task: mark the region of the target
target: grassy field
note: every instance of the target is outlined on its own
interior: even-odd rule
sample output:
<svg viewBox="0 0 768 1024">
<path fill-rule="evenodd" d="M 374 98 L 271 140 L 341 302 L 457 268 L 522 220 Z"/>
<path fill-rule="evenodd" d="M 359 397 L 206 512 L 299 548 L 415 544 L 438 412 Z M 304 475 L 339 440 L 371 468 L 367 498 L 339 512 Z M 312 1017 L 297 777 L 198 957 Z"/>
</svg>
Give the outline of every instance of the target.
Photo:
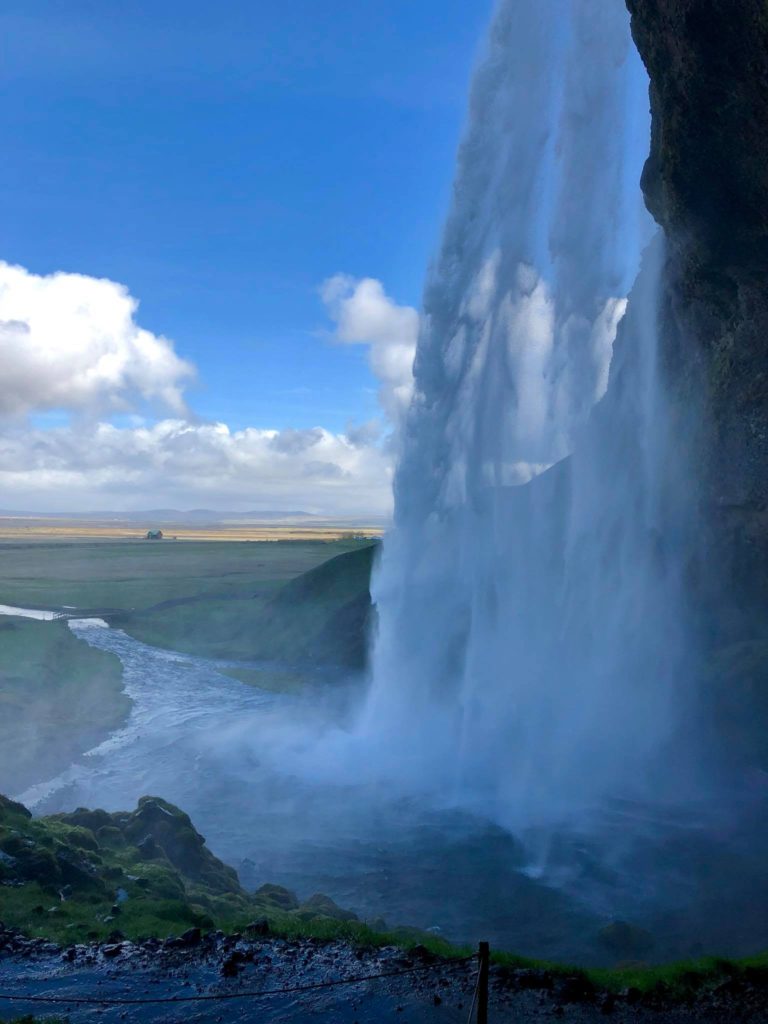
<svg viewBox="0 0 768 1024">
<path fill-rule="evenodd" d="M 365 660 L 365 638 L 370 611 L 369 583 L 374 547 L 369 540 L 349 537 L 342 540 L 320 540 L 226 543 L 148 541 L 15 543 L 0 545 L 0 604 L 59 610 L 76 608 L 80 614 L 99 615 L 144 642 L 192 654 L 228 659 L 336 663 L 359 667 Z"/>
<path fill-rule="evenodd" d="M 146 643 L 188 653 L 227 659 L 273 661 L 316 666 L 337 664 L 357 668 L 364 666 L 371 613 L 369 586 L 376 546 L 363 542 L 286 581 L 275 579 L 278 565 L 284 570 L 287 562 L 272 562 L 271 577 L 253 579 L 245 593 L 233 592 L 228 596 L 204 592 L 188 598 L 172 600 L 146 608 L 110 616 L 110 622 Z M 247 671 L 235 674 L 248 683 Z M 329 556 L 337 544 L 324 549 Z M 285 556 L 299 554 L 284 550 Z"/>
<path fill-rule="evenodd" d="M 26 607 L 61 609 L 67 605 L 90 611 L 140 611 L 166 602 L 192 598 L 245 599 L 275 591 L 279 586 L 340 553 L 360 548 L 368 542 L 352 538 L 329 540 L 315 539 L 256 542 L 217 541 L 155 542 L 136 540 L 97 542 L 92 540 L 31 542 L 15 541 L 0 544 L 0 603 Z"/>
<path fill-rule="evenodd" d="M 112 655 L 94 649 L 75 637 L 64 621 L 44 622 L 0 616 L 0 791 L 20 792 L 30 784 L 50 776 L 67 766 L 78 754 L 99 742 L 121 723 L 131 707 L 123 691 L 122 670 L 119 660 Z"/>
</svg>

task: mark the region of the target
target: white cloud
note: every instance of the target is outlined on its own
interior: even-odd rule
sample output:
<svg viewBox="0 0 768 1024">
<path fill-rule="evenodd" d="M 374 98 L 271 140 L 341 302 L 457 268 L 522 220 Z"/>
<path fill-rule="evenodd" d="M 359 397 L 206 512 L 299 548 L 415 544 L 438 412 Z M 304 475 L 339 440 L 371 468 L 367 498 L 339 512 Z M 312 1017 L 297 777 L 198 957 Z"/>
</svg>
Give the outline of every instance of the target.
<svg viewBox="0 0 768 1024">
<path fill-rule="evenodd" d="M 21 267 L 0 263 L 0 415 L 19 415 L 56 408 L 78 413 L 99 414 L 130 410 L 142 403 L 151 403 L 177 414 L 184 412 L 183 389 L 194 373 L 192 366 L 177 356 L 171 342 L 139 327 L 134 319 L 138 304 L 122 284 L 64 272 L 40 277 Z"/>
<path fill-rule="evenodd" d="M 392 457 L 379 423 L 350 425 L 344 433 L 333 433 L 323 428 L 274 430 L 250 428 L 234 431 L 223 423 L 199 422 L 187 410 L 182 394 L 195 369 L 176 354 L 171 342 L 138 326 L 135 317 L 138 304 L 121 284 L 74 274 L 37 275 L 0 261 L 0 504 L 7 508 L 71 511 L 96 507 L 126 509 L 159 504 L 178 507 L 300 508 L 330 515 L 387 515 L 391 509 Z M 406 374 L 398 364 L 399 344 L 387 331 L 416 330 L 407 311 L 390 306 L 382 289 L 382 316 L 375 320 L 376 304 L 365 301 L 366 287 L 350 305 L 340 290 L 345 331 L 375 332 L 379 364 L 394 393 Z"/>
<path fill-rule="evenodd" d="M 386 293 L 380 281 L 371 278 L 357 279 L 344 274 L 338 274 L 323 282 L 321 295 L 331 318 L 336 322 L 335 338 L 342 343 L 369 345 L 369 365 L 381 384 L 379 395 L 382 407 L 394 425 L 399 422 L 410 402 L 413 391 L 413 365 L 419 329 L 419 314 L 415 308 L 397 305 Z"/>
<path fill-rule="evenodd" d="M 78 426 L 49 429 L 16 429 L 0 434 L 0 491 L 5 505 L 17 508 L 35 508 L 65 511 L 97 507 L 138 508 L 147 504 L 175 506 L 302 508 L 309 511 L 348 515 L 388 514 L 391 506 L 391 465 L 387 454 L 374 445 L 358 445 L 344 435 L 334 434 L 323 429 L 275 431 L 250 428 L 233 432 L 225 424 L 196 424 L 168 418 L 150 426 L 120 428 L 102 422 L 95 427 Z"/>
</svg>

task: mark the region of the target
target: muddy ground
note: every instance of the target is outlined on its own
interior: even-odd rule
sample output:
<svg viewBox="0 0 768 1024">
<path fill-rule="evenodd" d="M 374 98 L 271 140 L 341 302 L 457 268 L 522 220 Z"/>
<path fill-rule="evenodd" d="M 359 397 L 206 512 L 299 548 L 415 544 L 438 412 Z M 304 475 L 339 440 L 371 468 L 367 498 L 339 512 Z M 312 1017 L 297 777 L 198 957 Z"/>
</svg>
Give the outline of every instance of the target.
<svg viewBox="0 0 768 1024">
<path fill-rule="evenodd" d="M 389 1020 L 404 1024 L 468 1021 L 476 975 L 475 962 L 444 961 L 421 949 L 407 953 L 394 947 L 361 951 L 341 942 L 287 941 L 267 937 L 201 936 L 193 930 L 183 939 L 137 944 L 121 941 L 62 949 L 45 941 L 25 939 L 16 932 L 0 933 L 0 993 L 21 998 L 0 1001 L 0 1020 L 8 1021 L 27 1014 L 64 1017 L 74 1024 L 94 1021 L 163 1024 L 208 1022 L 282 1024 L 306 1021 L 367 1024 Z M 579 1021 L 611 1020 L 673 1024 L 695 1021 L 720 1022 L 768 1022 L 768 991 L 755 982 L 734 981 L 700 993 L 686 1002 L 675 1001 L 664 992 L 643 995 L 631 989 L 617 996 L 593 989 L 582 977 L 553 976 L 545 971 L 491 968 L 490 1020 L 499 1024 L 552 1018 Z M 274 989 L 289 989 L 372 975 L 389 975 L 353 984 L 274 994 Z M 172 1000 L 112 1006 L 99 1000 Z M 59 1003 L 38 1003 L 23 996 L 54 996 Z M 195 996 L 240 996 L 231 999 L 192 1001 Z M 76 1004 L 75 998 L 94 1000 L 89 1004 Z M 243 995 L 253 992 L 273 992 L 265 996 Z"/>
</svg>

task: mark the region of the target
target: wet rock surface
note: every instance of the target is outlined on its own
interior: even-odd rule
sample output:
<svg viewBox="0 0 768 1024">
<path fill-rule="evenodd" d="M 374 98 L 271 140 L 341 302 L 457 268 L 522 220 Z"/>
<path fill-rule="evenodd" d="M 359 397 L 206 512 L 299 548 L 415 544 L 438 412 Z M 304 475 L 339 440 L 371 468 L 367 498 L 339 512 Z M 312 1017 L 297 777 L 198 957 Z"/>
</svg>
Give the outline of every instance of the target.
<svg viewBox="0 0 768 1024">
<path fill-rule="evenodd" d="M 0 1020 L 13 1020 L 25 1014 L 62 1014 L 73 1024 L 89 1020 L 152 1022 L 295 1022 L 309 1020 L 364 1024 L 391 1019 L 403 1022 L 467 1021 L 477 976 L 475 961 L 447 961 L 420 947 L 406 952 L 399 948 L 361 949 L 342 942 L 290 941 L 217 933 L 181 936 L 175 939 L 79 944 L 64 949 L 40 939 L 31 939 L 0 926 L 0 993 L 57 998 L 60 1003 L 46 1004 L 23 999 L 0 1001 Z M 492 965 L 490 975 L 490 1010 L 492 1021 L 509 1022 L 548 1019 L 683 1022 L 755 1022 L 767 1020 L 768 988 L 763 977 L 747 973 L 709 984 L 683 998 L 660 984 L 649 993 L 630 988 L 614 993 L 598 989 L 585 975 Z M 333 986 L 328 983 L 383 974 L 375 979 Z M 126 1005 L 97 1004 L 99 1000 L 130 1000 Z M 78 998 L 96 1001 L 86 1006 L 68 1001 Z"/>
<path fill-rule="evenodd" d="M 626 0 L 632 19 L 633 36 L 650 76 L 652 143 L 642 182 L 648 208 L 665 231 L 668 251 L 661 296 L 661 357 L 676 410 L 676 437 L 696 472 L 702 516 L 701 550 L 688 567 L 686 580 L 692 605 L 711 647 L 701 688 L 721 757 L 768 768 L 768 703 L 765 610 L 768 605 L 768 251 L 768 8 L 763 0 Z"/>
</svg>

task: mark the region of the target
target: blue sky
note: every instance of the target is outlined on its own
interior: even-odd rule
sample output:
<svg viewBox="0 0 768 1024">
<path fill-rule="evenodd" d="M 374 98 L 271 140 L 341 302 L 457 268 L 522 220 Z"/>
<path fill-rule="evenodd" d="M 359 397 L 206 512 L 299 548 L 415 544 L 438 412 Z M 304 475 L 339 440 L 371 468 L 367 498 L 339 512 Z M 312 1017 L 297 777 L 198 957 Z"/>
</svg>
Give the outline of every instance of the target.
<svg viewBox="0 0 768 1024">
<path fill-rule="evenodd" d="M 141 304 L 136 319 L 142 327 L 173 340 L 178 355 L 195 364 L 198 374 L 185 397 L 199 418 L 225 421 L 234 431 L 249 427 L 299 430 L 320 425 L 334 432 L 377 415 L 376 387 L 364 346 L 335 344 L 321 334 L 331 328 L 317 288 L 335 272 L 379 279 L 399 304 L 418 305 L 423 276 L 446 210 L 471 69 L 492 8 L 488 0 L 356 0 L 227 0 L 215 6 L 198 0 L 118 3 L 108 0 L 4 0 L 0 24 L 5 101 L 0 108 L 4 155 L 0 168 L 0 259 L 42 276 L 61 270 L 122 283 Z M 42 426 L 62 415 L 50 404 L 32 415 Z"/>
</svg>

